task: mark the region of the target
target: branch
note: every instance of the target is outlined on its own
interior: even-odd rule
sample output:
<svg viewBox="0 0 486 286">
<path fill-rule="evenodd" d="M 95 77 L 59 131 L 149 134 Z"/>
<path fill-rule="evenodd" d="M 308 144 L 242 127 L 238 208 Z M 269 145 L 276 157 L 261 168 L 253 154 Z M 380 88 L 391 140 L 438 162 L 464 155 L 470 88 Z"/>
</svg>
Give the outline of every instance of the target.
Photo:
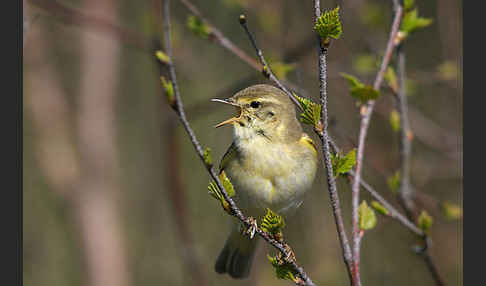
<svg viewBox="0 0 486 286">
<path fill-rule="evenodd" d="M 406 78 L 405 63 L 405 54 L 403 44 L 402 44 L 397 48 L 398 62 L 398 71 L 399 89 L 397 95 L 398 111 L 400 119 L 400 148 L 401 170 L 401 177 L 400 190 L 398 195 L 400 204 L 401 204 L 410 220 L 416 220 L 418 216 L 417 209 L 414 200 L 414 191 L 410 183 L 410 159 L 412 144 L 412 134 L 409 123 L 408 116 L 408 106 L 405 82 Z M 424 244 L 424 248 L 418 253 L 422 255 L 427 267 L 431 273 L 436 284 L 440 286 L 445 285 L 443 280 L 439 273 L 437 266 L 428 252 L 431 241 L 426 234 L 423 236 Z"/>
<path fill-rule="evenodd" d="M 73 24 L 85 27 L 96 28 L 112 35 L 118 40 L 142 50 L 148 51 L 152 53 L 154 43 L 159 43 L 158 39 L 154 37 L 150 37 L 133 30 L 121 26 L 115 23 L 98 16 L 92 15 L 82 10 L 69 7 L 55 0 L 27 0 L 34 6 L 40 7 L 67 24 Z"/>
<path fill-rule="evenodd" d="M 352 186 L 352 225 L 353 247 L 353 260 L 355 269 L 359 267 L 360 257 L 360 242 L 361 238 L 359 226 L 359 216 L 358 212 L 359 202 L 359 188 L 361 181 L 361 172 L 363 161 L 365 142 L 369 125 L 375 102 L 374 100 L 370 100 L 361 112 L 362 116 L 361 122 L 356 160 L 356 166 L 354 178 Z M 391 58 L 393 49 L 395 45 L 394 42 L 399 29 L 402 16 L 402 6 L 398 5 L 396 9 L 393 23 L 384 56 L 373 86 L 375 90 L 379 90 L 383 81 L 384 74 Z"/>
<path fill-rule="evenodd" d="M 164 19 L 165 43 L 167 54 L 169 58 L 169 74 L 173 85 L 175 101 L 175 110 L 189 137 L 196 151 L 211 177 L 214 180 L 221 191 L 224 198 L 228 204 L 230 209 L 229 213 L 239 219 L 247 228 L 254 227 L 256 233 L 269 243 L 280 251 L 285 258 L 289 257 L 293 254 L 289 251 L 288 245 L 281 243 L 274 239 L 267 233 L 263 231 L 257 226 L 253 224 L 250 218 L 244 216 L 244 215 L 227 193 L 223 185 L 212 166 L 205 163 L 204 154 L 200 144 L 195 135 L 186 118 L 177 82 L 173 60 L 172 48 L 171 47 L 169 1 L 167 0 L 164 3 Z M 293 259 L 286 262 L 288 262 L 294 267 L 300 277 L 306 285 L 314 285 L 314 284 L 301 267 Z"/>
<path fill-rule="evenodd" d="M 327 55 L 327 46 L 324 46 L 320 36 L 317 36 L 318 44 L 318 63 L 320 90 L 321 116 L 320 126 L 314 128 L 321 141 L 321 144 L 324 157 L 324 161 L 327 173 L 327 181 L 331 204 L 337 229 L 345 264 L 350 280 L 353 281 L 352 285 L 358 285 L 354 283 L 354 274 L 352 256 L 350 245 L 345 231 L 340 202 L 335 180 L 331 159 L 329 148 L 328 122 L 327 105 L 327 69 L 327 63 L 326 59 Z M 314 0 L 314 6 L 315 14 L 314 23 L 317 23 L 318 18 L 321 16 L 320 4 L 320 0 Z"/>
</svg>

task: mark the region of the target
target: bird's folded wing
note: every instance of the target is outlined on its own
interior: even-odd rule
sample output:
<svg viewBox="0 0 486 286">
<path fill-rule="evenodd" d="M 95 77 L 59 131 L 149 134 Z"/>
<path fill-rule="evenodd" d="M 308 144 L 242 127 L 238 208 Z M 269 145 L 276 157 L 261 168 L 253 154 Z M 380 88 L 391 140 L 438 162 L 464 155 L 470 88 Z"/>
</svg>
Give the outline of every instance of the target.
<svg viewBox="0 0 486 286">
<path fill-rule="evenodd" d="M 313 141 L 306 133 L 303 133 L 302 136 L 299 141 L 304 144 L 308 146 L 309 147 L 311 147 L 313 151 L 317 154 L 317 149 L 314 142 Z"/>
</svg>

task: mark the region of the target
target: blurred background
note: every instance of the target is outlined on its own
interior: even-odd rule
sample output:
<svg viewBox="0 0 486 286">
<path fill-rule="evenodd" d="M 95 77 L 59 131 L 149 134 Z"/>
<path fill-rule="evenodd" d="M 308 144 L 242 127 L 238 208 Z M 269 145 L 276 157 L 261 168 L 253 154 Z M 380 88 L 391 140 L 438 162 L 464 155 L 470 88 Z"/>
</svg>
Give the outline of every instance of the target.
<svg viewBox="0 0 486 286">
<path fill-rule="evenodd" d="M 265 254 L 275 251 L 263 242 L 257 254 L 250 279 L 237 281 L 214 273 L 214 262 L 227 236 L 231 219 L 207 193 L 209 177 L 173 111 L 168 107 L 160 85 L 159 68 L 153 51 L 162 36 L 159 1 L 101 0 L 24 0 L 23 103 L 23 282 L 27 285 L 290 285 L 289 281 L 277 280 Z M 411 181 L 417 193 L 417 204 L 435 218 L 430 232 L 433 242 L 430 253 L 447 285 L 462 285 L 462 182 L 462 0 L 416 1 L 420 15 L 434 20 L 430 26 L 414 33 L 405 43 L 409 115 L 414 138 L 411 159 Z M 267 82 L 261 73 L 213 41 L 191 31 L 194 18 L 182 1 L 171 0 L 174 59 L 182 97 L 189 120 L 203 146 L 211 147 L 214 161 L 218 161 L 232 142 L 232 129 L 214 129 L 213 125 L 229 117 L 233 110 L 209 102 L 210 98 L 227 98 L 246 86 Z M 278 75 L 303 89 L 307 97 L 318 99 L 316 38 L 313 32 L 313 1 L 190 0 L 208 21 L 250 56 L 254 54 L 246 35 L 238 23 L 238 16 L 244 13 L 260 47 Z M 357 0 L 352 1 L 321 1 L 321 8 L 333 8 L 340 4 L 343 24 L 342 38 L 332 43 L 328 58 L 330 133 L 341 148 L 347 151 L 356 147 L 360 117 L 355 101 L 349 94 L 348 85 L 341 72 L 351 73 L 372 84 L 387 41 L 393 16 L 392 0 Z M 349 285 L 338 240 L 322 165 L 312 188 L 295 216 L 287 219 L 284 232 L 299 262 L 317 285 Z M 361 276 L 364 285 L 435 285 L 423 260 L 411 250 L 419 242 L 415 236 L 395 221 L 379 215 L 377 226 L 366 234 L 362 243 Z M 386 86 L 376 106 L 366 144 L 364 178 L 400 210 L 396 195 L 386 182 L 400 167 L 399 136 L 389 121 L 396 102 Z M 351 224 L 351 204 L 350 187 L 344 179 L 338 179 L 338 188 L 347 229 Z M 368 194 L 362 190 L 360 198 L 372 201 Z M 309 126 L 305 126 L 307 133 L 317 139 Z"/>
</svg>

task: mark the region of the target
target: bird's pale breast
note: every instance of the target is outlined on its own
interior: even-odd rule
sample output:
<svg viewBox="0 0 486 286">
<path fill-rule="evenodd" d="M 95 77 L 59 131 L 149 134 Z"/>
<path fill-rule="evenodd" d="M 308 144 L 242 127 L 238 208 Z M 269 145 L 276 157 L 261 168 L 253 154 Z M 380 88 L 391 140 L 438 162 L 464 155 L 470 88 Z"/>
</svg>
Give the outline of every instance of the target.
<svg viewBox="0 0 486 286">
<path fill-rule="evenodd" d="M 229 161 L 225 171 L 230 178 L 236 189 L 238 205 L 250 215 L 256 217 L 262 215 L 267 207 L 280 214 L 284 214 L 293 211 L 301 204 L 304 192 L 310 188 L 314 179 L 317 166 L 317 155 L 315 150 L 307 140 L 299 140 L 292 144 L 268 143 L 266 138 L 262 137 L 254 139 L 249 142 L 235 142 L 237 152 Z"/>
</svg>

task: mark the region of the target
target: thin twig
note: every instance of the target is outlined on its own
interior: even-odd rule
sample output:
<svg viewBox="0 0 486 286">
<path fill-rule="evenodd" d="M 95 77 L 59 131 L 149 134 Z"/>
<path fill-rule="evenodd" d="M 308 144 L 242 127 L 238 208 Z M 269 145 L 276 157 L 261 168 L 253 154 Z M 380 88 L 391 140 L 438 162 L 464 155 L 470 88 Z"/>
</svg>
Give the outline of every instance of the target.
<svg viewBox="0 0 486 286">
<path fill-rule="evenodd" d="M 420 229 L 406 217 L 402 214 L 385 199 L 370 185 L 365 181 L 361 180 L 360 184 L 370 195 L 384 206 L 388 211 L 388 216 L 396 220 L 411 231 L 421 237 L 425 236 L 424 232 Z M 329 140 L 329 143 L 334 152 L 334 153 L 338 153 L 342 151 L 338 147 L 333 140 Z M 348 174 L 352 177 L 355 177 L 355 172 L 351 169 Z"/>
<path fill-rule="evenodd" d="M 321 144 L 324 157 L 324 161 L 326 169 L 327 183 L 333 212 L 344 260 L 349 277 L 351 281 L 354 281 L 353 268 L 352 254 L 349 242 L 346 233 L 342 216 L 340 202 L 334 175 L 331 159 L 329 147 L 328 122 L 327 103 L 327 46 L 324 46 L 319 36 L 317 36 L 318 44 L 318 63 L 320 90 L 321 114 L 320 126 L 314 129 L 321 140 Z M 320 0 L 314 0 L 314 4 L 315 16 L 314 21 L 316 24 L 318 19 L 321 15 L 320 4 Z M 351 283 L 355 285 L 359 284 Z"/>
<path fill-rule="evenodd" d="M 273 73 L 270 67 L 264 58 L 262 50 L 257 46 L 255 39 L 249 30 L 247 23 L 246 16 L 242 15 L 240 17 L 240 23 L 242 27 L 243 27 L 249 38 L 253 47 L 256 51 L 258 57 L 260 61 L 263 66 L 263 74 L 272 81 L 282 90 L 286 93 L 296 106 L 297 105 L 301 110 L 302 108 L 299 102 L 291 92 L 283 85 L 280 82 Z"/>
<path fill-rule="evenodd" d="M 164 21 L 165 41 L 166 51 L 169 58 L 169 74 L 173 85 L 176 104 L 175 110 L 179 117 L 197 153 L 213 180 L 214 180 L 221 191 L 224 198 L 229 205 L 231 215 L 235 216 L 237 218 L 247 227 L 255 227 L 255 232 L 277 249 L 282 253 L 284 257 L 290 257 L 290 253 L 286 247 L 289 247 L 281 243 L 272 238 L 269 234 L 263 231 L 257 226 L 252 225 L 250 219 L 244 216 L 244 215 L 227 193 L 224 187 L 216 173 L 213 167 L 206 164 L 201 146 L 196 137 L 186 118 L 176 78 L 175 69 L 173 63 L 173 56 L 171 47 L 169 0 L 165 0 L 164 3 Z M 306 285 L 315 285 L 312 281 L 300 266 L 293 260 L 288 261 L 292 265 Z"/>
<path fill-rule="evenodd" d="M 126 43 L 139 49 L 152 52 L 154 44 L 159 42 L 157 38 L 148 36 L 131 29 L 121 26 L 104 18 L 87 13 L 83 10 L 69 7 L 56 0 L 26 0 L 34 6 L 40 7 L 45 10 L 51 15 L 58 18 L 63 22 L 69 24 L 75 24 L 83 27 L 98 28 L 96 29 L 110 34 L 120 41 Z"/>
<path fill-rule="evenodd" d="M 398 105 L 398 111 L 400 119 L 400 148 L 401 170 L 401 175 L 400 190 L 398 196 L 400 204 L 401 204 L 410 220 L 416 221 L 418 217 L 418 211 L 414 199 L 414 191 L 410 182 L 410 159 L 412 144 L 412 133 L 410 129 L 408 117 L 408 106 L 405 82 L 406 81 L 405 56 L 404 47 L 402 43 L 397 49 L 398 61 L 398 67 L 397 71 L 399 87 L 396 98 Z M 446 284 L 440 275 L 436 264 L 433 260 L 428 251 L 431 240 L 427 235 L 423 236 L 424 246 L 419 253 L 422 256 L 427 267 L 431 273 L 436 285 L 441 286 Z"/>
<path fill-rule="evenodd" d="M 363 161 L 365 142 L 369 125 L 375 102 L 374 100 L 370 100 L 362 111 L 362 115 L 356 159 L 356 163 L 355 174 L 352 186 L 352 226 L 353 248 L 353 255 L 354 267 L 359 267 L 360 255 L 359 251 L 360 247 L 359 242 L 360 238 L 359 219 L 358 209 L 359 205 L 359 194 L 361 179 L 361 174 Z M 383 81 L 385 71 L 390 61 L 395 44 L 394 43 L 399 29 L 402 16 L 402 7 L 399 5 L 395 10 L 395 15 L 387 45 L 384 56 L 373 86 L 375 90 L 379 90 Z"/>
</svg>

